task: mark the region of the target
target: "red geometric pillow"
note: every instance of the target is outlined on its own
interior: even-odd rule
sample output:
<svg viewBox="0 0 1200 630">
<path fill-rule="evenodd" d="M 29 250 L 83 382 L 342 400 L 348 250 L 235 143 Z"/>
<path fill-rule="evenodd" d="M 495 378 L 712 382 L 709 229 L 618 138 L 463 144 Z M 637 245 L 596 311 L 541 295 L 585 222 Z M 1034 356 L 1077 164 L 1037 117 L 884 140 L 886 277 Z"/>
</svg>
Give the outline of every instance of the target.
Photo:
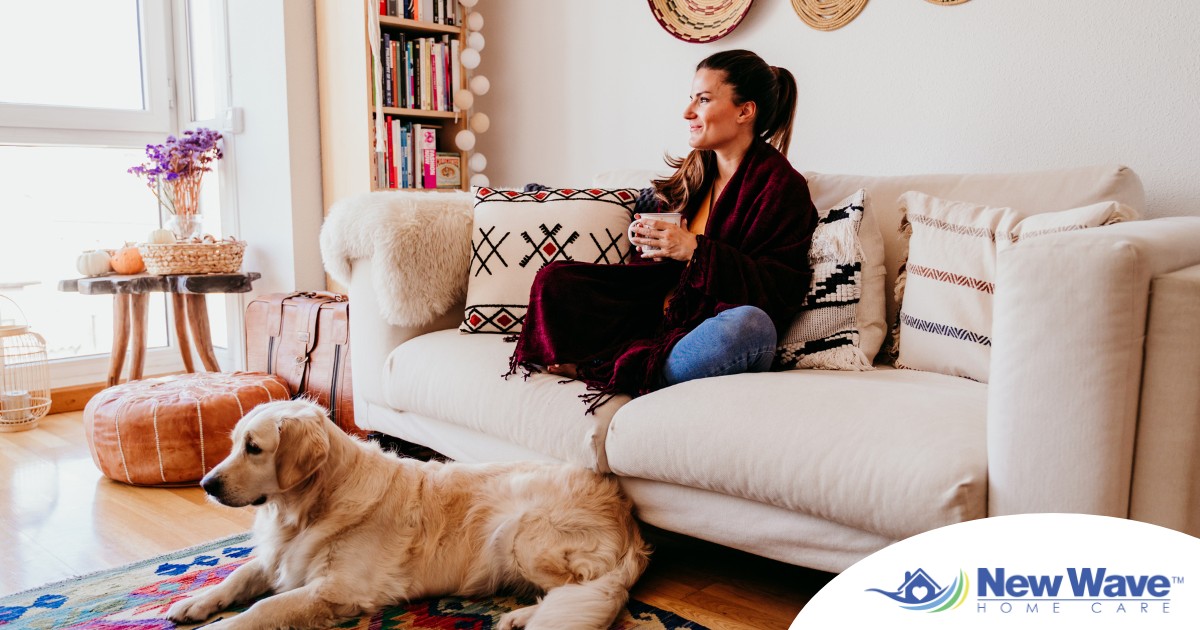
<svg viewBox="0 0 1200 630">
<path fill-rule="evenodd" d="M 625 264 L 632 252 L 626 234 L 640 190 L 634 188 L 610 189 L 548 189 L 526 192 L 481 187 L 476 190 L 472 236 L 472 257 L 464 318 L 460 328 L 462 332 L 513 334 L 521 331 L 527 308 L 530 288 L 538 270 L 550 262 L 558 260 L 582 261 L 603 264 Z"/>
</svg>

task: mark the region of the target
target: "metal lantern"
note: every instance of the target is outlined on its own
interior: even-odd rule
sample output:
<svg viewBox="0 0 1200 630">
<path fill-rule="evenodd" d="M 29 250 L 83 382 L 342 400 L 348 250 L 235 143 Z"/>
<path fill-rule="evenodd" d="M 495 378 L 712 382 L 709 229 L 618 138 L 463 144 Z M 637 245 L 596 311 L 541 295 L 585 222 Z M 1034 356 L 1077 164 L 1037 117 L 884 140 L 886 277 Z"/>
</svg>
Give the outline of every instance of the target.
<svg viewBox="0 0 1200 630">
<path fill-rule="evenodd" d="M 50 403 L 48 361 L 45 341 L 41 335 L 31 331 L 23 313 L 10 298 L 0 295 L 0 432 L 22 431 L 34 428 L 40 419 L 49 412 Z"/>
</svg>

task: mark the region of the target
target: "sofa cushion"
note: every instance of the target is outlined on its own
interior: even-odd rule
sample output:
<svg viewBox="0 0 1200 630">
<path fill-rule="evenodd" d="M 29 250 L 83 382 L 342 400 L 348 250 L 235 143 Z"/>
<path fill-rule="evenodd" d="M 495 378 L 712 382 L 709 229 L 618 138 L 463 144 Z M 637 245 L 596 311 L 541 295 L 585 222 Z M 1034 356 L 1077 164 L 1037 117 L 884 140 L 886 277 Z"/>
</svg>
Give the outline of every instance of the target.
<svg viewBox="0 0 1200 630">
<path fill-rule="evenodd" d="M 603 264 L 624 264 L 631 254 L 627 231 L 640 190 L 632 188 L 542 189 L 525 192 L 482 187 L 477 189 L 472 234 L 472 255 L 464 316 L 460 331 L 509 334 L 521 332 L 528 305 L 530 288 L 537 272 L 545 265 L 557 260 L 573 260 Z"/>
<path fill-rule="evenodd" d="M 812 272 L 809 289 L 800 312 L 780 337 L 775 357 L 775 369 L 808 368 L 842 370 L 856 370 L 871 369 L 871 360 L 862 352 L 859 313 L 863 259 L 860 231 L 864 211 L 868 211 L 865 190 L 860 190 L 832 207 L 819 211 L 819 220 L 807 255 Z"/>
<path fill-rule="evenodd" d="M 881 234 L 888 288 L 892 286 L 898 274 L 898 268 L 907 251 L 899 232 L 900 216 L 899 196 L 908 191 L 918 191 L 946 199 L 967 200 L 980 204 L 1018 208 L 1031 215 L 1084 206 L 1113 199 L 1144 214 L 1145 196 L 1141 180 L 1131 169 L 1122 166 L 1100 165 L 1077 168 L 1016 173 L 907 175 L 886 177 L 805 172 L 815 205 L 819 208 L 828 207 L 863 187 L 871 197 L 872 212 L 864 217 L 864 229 L 868 221 L 876 220 Z M 894 322 L 898 309 L 891 292 L 884 290 L 884 277 L 874 278 L 864 272 L 864 295 L 859 308 L 866 310 L 875 307 L 870 301 L 877 296 L 886 300 L 886 323 Z M 870 270 L 870 254 L 868 250 L 866 269 Z M 864 351 L 868 341 L 864 337 Z"/>
<path fill-rule="evenodd" d="M 950 201 L 913 191 L 900 197 L 905 226 L 911 231 L 907 260 L 896 283 L 896 296 L 900 304 L 897 341 L 898 353 L 896 365 L 988 382 L 991 351 L 992 310 L 997 252 L 1046 234 L 1094 227 L 1136 218 L 1134 210 L 1111 200 L 1073 209 L 1029 215 L 1018 209 L 986 206 L 962 201 Z"/>
<path fill-rule="evenodd" d="M 987 497 L 986 425 L 987 385 L 938 374 L 888 368 L 864 372 L 800 371 L 738 375 L 690 381 L 637 398 L 620 408 L 610 424 L 606 450 L 610 468 L 618 474 L 716 491 L 798 511 L 895 539 L 986 515 Z"/>
<path fill-rule="evenodd" d="M 501 336 L 464 334 L 456 330 L 443 330 L 413 338 L 394 349 L 385 362 L 383 380 L 385 402 L 396 411 L 410 411 L 485 433 L 562 460 L 604 472 L 608 470 L 603 450 L 605 435 L 614 412 L 630 398 L 621 395 L 596 409 L 595 415 L 585 415 L 586 405 L 577 397 L 587 391 L 581 382 L 571 381 L 561 384 L 562 378 L 546 374 L 532 374 L 526 382 L 520 375 L 504 378 L 515 344 L 505 342 Z"/>
</svg>

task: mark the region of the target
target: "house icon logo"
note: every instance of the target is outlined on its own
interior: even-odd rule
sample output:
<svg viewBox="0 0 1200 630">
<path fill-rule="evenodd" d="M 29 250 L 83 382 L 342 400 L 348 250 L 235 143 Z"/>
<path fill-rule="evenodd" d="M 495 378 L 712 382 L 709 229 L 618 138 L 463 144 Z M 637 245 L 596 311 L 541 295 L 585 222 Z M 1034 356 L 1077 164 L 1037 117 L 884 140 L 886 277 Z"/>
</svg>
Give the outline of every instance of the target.
<svg viewBox="0 0 1200 630">
<path fill-rule="evenodd" d="M 894 592 L 875 588 L 867 589 L 867 592 L 876 592 L 886 596 L 898 603 L 900 607 L 908 610 L 932 612 L 941 612 L 959 607 L 966 599 L 969 588 L 969 580 L 966 573 L 960 570 L 958 578 L 943 588 L 922 569 L 918 568 L 914 571 L 906 572 L 902 583 Z"/>
</svg>

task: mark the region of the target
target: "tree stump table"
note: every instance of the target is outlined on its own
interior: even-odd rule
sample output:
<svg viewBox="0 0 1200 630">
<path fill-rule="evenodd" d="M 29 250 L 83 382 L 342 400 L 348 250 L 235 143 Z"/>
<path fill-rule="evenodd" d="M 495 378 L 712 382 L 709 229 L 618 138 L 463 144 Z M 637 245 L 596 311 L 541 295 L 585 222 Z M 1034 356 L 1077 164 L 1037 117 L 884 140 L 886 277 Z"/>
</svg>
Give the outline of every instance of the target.
<svg viewBox="0 0 1200 630">
<path fill-rule="evenodd" d="M 125 360 L 127 347 L 131 347 L 130 381 L 142 379 L 146 346 L 146 332 L 149 293 L 160 292 L 170 294 L 174 320 L 175 335 L 186 371 L 195 372 L 190 345 L 195 344 L 198 355 L 206 371 L 216 372 L 220 370 L 213 348 L 205 294 L 249 293 L 253 281 L 262 277 L 257 271 L 227 274 L 133 275 L 115 275 L 63 280 L 59 282 L 58 290 L 89 295 L 113 295 L 113 340 L 107 384 L 111 387 L 119 383 Z"/>
</svg>

